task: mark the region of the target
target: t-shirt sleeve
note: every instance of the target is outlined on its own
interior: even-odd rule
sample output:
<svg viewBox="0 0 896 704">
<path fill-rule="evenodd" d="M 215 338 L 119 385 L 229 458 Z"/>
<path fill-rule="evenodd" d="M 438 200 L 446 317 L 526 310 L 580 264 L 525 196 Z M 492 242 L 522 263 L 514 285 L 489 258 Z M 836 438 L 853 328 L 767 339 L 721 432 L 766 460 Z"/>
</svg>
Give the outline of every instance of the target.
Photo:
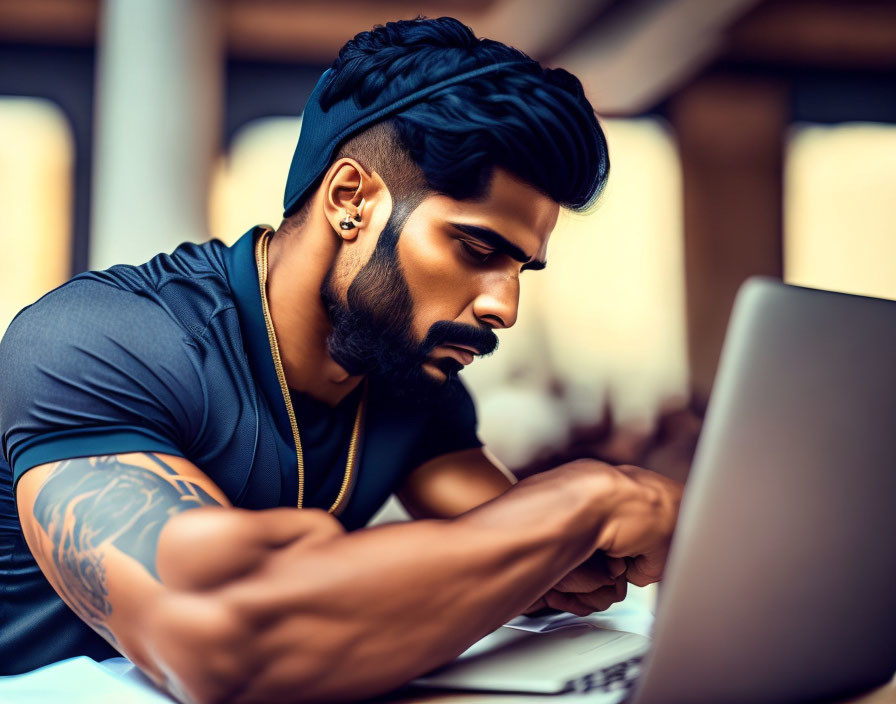
<svg viewBox="0 0 896 704">
<path fill-rule="evenodd" d="M 3 454 L 13 471 L 15 481 L 30 467 L 68 458 L 137 451 L 152 451 L 184 456 L 201 423 L 203 386 L 198 372 L 197 355 L 185 332 L 158 303 L 146 297 L 99 282 L 77 280 L 60 287 L 17 315 L 0 343 L 0 430 Z"/>
<path fill-rule="evenodd" d="M 417 447 L 414 466 L 418 466 L 435 457 L 457 451 L 479 447 L 483 444 L 477 434 L 477 416 L 473 400 L 462 382 L 456 376 L 450 383 L 449 387 L 434 405 Z"/>
</svg>

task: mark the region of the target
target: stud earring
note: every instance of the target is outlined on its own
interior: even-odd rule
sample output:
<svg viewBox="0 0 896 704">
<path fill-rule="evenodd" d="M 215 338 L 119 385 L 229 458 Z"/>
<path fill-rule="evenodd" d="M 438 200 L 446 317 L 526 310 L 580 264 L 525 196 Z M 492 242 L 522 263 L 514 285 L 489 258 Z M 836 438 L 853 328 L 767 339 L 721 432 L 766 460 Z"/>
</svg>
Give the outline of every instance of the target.
<svg viewBox="0 0 896 704">
<path fill-rule="evenodd" d="M 354 222 L 352 222 L 352 217 L 350 214 L 346 213 L 345 217 L 339 222 L 340 228 L 344 231 L 354 229 L 356 226 Z"/>
<path fill-rule="evenodd" d="M 340 228 L 344 231 L 350 230 L 356 227 L 356 223 L 360 223 L 362 219 L 362 213 L 364 206 L 366 203 L 365 199 L 362 199 L 357 213 L 353 216 L 347 212 L 344 218 L 340 222 Z"/>
</svg>

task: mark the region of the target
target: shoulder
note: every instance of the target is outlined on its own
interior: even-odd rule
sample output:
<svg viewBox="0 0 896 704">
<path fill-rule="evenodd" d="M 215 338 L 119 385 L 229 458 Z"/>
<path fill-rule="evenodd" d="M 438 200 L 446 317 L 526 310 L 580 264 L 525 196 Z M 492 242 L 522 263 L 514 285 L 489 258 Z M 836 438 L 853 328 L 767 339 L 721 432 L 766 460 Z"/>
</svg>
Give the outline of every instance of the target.
<svg viewBox="0 0 896 704">
<path fill-rule="evenodd" d="M 194 349 L 185 333 L 159 306 L 143 296 L 93 280 L 74 280 L 45 296 L 17 316 L 0 342 L 0 374 L 5 379 L 0 400 L 0 428 L 4 455 L 18 476 L 25 467 L 69 457 L 137 450 L 165 451 L 174 454 L 187 450 L 203 420 L 205 389 Z"/>
<path fill-rule="evenodd" d="M 51 415 L 50 411 L 65 407 L 70 414 L 76 409 L 88 413 L 79 420 L 86 422 L 95 417 L 108 417 L 114 407 L 126 408 L 135 417 L 147 412 L 147 406 L 183 408 L 204 392 L 195 348 L 190 337 L 156 301 L 134 292 L 88 279 L 75 279 L 51 292 L 24 310 L 13 320 L 0 343 L 0 373 L 6 380 L 0 406 L 0 424 L 5 432 L 9 426 L 8 414 L 14 409 L 26 410 L 36 418 Z"/>
<path fill-rule="evenodd" d="M 124 264 L 116 265 L 104 270 L 88 271 L 78 275 L 73 280 L 87 279 L 100 281 L 121 288 L 136 291 L 158 290 L 172 281 L 186 278 L 208 286 L 214 286 L 225 281 L 224 266 L 224 254 L 228 248 L 220 240 L 212 240 L 201 244 L 188 242 L 181 244 L 171 253 L 160 253 L 144 263 L 136 265 Z"/>
<path fill-rule="evenodd" d="M 18 314 L 8 329 L 0 350 L 36 339 L 45 339 L 49 344 L 88 339 L 98 342 L 105 336 L 128 339 L 150 353 L 201 335 L 219 312 L 234 307 L 232 293 L 224 271 L 223 256 L 226 246 L 218 240 L 200 245 L 189 243 L 180 246 L 171 254 L 160 254 L 142 265 L 116 265 L 106 270 L 84 272 L 52 291 Z"/>
<path fill-rule="evenodd" d="M 136 292 L 114 286 L 97 279 L 76 278 L 49 293 L 19 313 L 10 325 L 0 344 L 0 364 L 8 374 L 9 365 L 18 359 L 47 361 L 59 353 L 58 363 L 66 363 L 66 355 L 87 355 L 119 349 L 129 351 L 132 355 L 165 356 L 175 351 L 182 351 L 184 344 L 183 331 L 155 301 Z"/>
<path fill-rule="evenodd" d="M 104 271 L 91 271 L 80 275 L 72 281 L 89 280 L 105 284 L 113 288 L 130 292 L 153 303 L 186 332 L 194 336 L 201 336 L 209 324 L 221 311 L 233 308 L 234 303 L 223 260 L 226 246 L 217 239 L 203 244 L 185 243 L 170 254 L 163 253 L 138 266 L 118 265 Z"/>
</svg>

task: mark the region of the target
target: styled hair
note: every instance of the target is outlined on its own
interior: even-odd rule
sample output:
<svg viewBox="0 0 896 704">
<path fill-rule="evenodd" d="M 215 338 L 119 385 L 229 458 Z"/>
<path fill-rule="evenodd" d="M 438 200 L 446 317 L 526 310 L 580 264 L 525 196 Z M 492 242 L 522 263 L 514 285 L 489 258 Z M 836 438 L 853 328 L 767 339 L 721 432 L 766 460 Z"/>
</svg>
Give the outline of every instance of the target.
<svg viewBox="0 0 896 704">
<path fill-rule="evenodd" d="M 522 52 L 493 40 L 477 38 L 469 27 L 451 17 L 390 22 L 355 36 L 343 46 L 331 67 L 334 75 L 319 99 L 324 110 L 342 100 L 354 100 L 361 108 L 371 103 L 386 85 L 403 82 L 409 91 L 473 69 L 503 62 L 515 62 L 512 66 L 445 87 L 387 119 L 345 140 L 335 157 L 351 156 L 370 170 L 379 173 L 395 198 L 415 198 L 432 191 L 460 200 L 474 200 L 484 197 L 495 167 L 502 167 L 564 207 L 576 211 L 586 210 L 598 199 L 610 171 L 606 139 L 578 78 L 563 69 L 546 69 Z"/>
</svg>

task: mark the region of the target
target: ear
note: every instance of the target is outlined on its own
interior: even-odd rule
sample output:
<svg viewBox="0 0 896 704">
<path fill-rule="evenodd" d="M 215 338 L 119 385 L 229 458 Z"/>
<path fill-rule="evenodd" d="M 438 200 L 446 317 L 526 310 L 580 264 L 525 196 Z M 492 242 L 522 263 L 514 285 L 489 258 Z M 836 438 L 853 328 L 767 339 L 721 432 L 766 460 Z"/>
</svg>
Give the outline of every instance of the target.
<svg viewBox="0 0 896 704">
<path fill-rule="evenodd" d="M 354 240 L 370 223 L 371 199 L 377 200 L 383 185 L 379 176 L 369 174 L 357 161 L 346 156 L 336 161 L 327 172 L 324 181 L 324 211 L 326 219 L 338 236 L 345 240 Z M 342 226 L 347 217 L 353 227 L 349 228 Z"/>
</svg>

